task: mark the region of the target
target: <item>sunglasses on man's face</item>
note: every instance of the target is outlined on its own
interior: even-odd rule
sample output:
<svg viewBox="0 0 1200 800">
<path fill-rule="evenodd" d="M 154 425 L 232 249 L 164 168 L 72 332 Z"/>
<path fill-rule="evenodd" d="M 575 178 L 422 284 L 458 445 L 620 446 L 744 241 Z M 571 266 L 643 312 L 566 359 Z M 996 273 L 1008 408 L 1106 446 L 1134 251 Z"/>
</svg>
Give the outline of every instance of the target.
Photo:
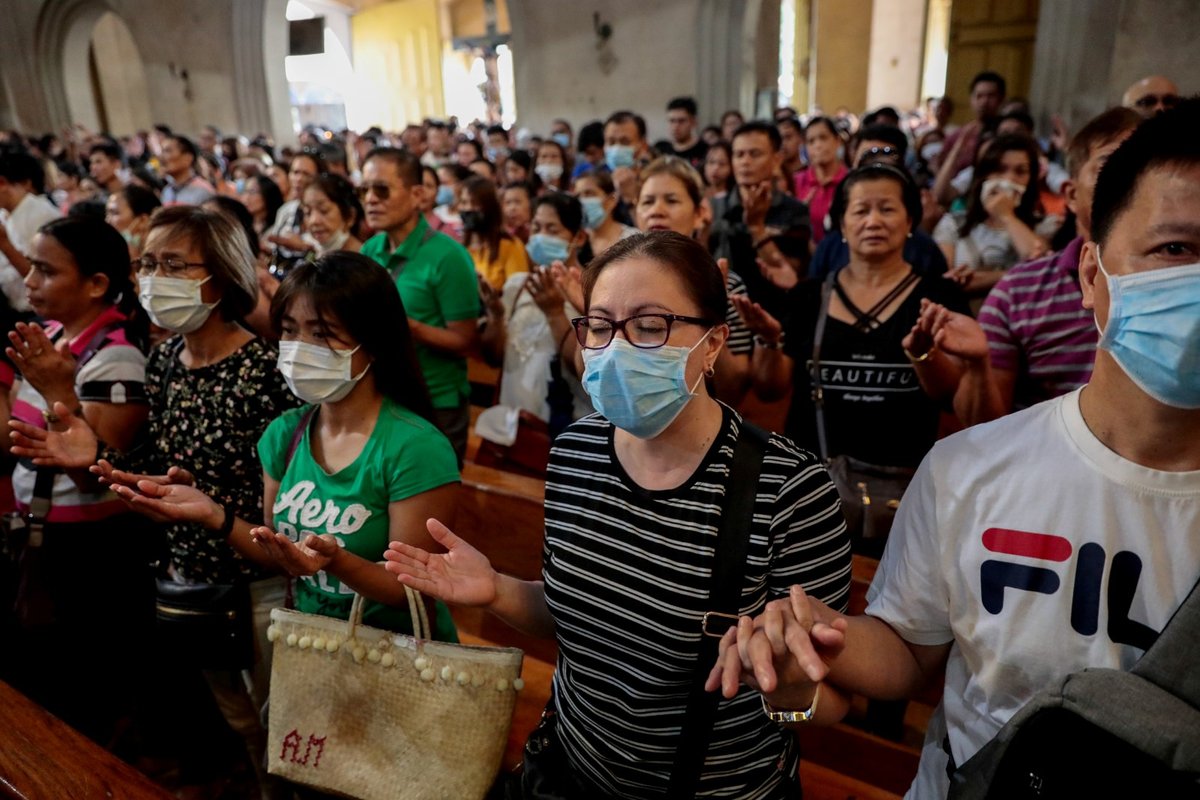
<svg viewBox="0 0 1200 800">
<path fill-rule="evenodd" d="M 1161 104 L 1166 109 L 1174 108 L 1178 103 L 1180 98 L 1176 95 L 1170 94 L 1159 95 L 1149 94 L 1139 98 L 1133 103 L 1138 107 L 1144 109 L 1154 108 Z"/>
<path fill-rule="evenodd" d="M 367 182 L 357 186 L 357 192 L 361 201 L 365 202 L 372 192 L 380 201 L 386 201 L 390 198 L 391 189 L 388 184 L 380 182 Z"/>
</svg>

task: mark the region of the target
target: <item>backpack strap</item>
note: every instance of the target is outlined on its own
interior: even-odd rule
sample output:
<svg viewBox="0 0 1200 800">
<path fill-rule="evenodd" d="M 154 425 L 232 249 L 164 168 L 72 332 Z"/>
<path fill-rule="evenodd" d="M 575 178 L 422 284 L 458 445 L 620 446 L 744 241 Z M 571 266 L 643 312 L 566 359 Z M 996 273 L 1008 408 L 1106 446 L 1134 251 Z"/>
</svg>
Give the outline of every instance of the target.
<svg viewBox="0 0 1200 800">
<path fill-rule="evenodd" d="M 743 419 L 739 425 L 740 432 L 735 446 L 718 531 L 712 569 L 707 613 L 703 616 L 700 647 L 671 773 L 668 797 L 677 800 L 694 799 L 708 749 L 721 696 L 716 692 L 706 692 L 704 685 L 718 654 L 720 638 L 737 621 L 745 575 L 746 559 L 761 465 L 766 453 L 768 433 Z M 726 620 L 729 624 L 722 626 L 716 620 Z"/>
<path fill-rule="evenodd" d="M 1145 679 L 1196 707 L 1200 709 L 1200 670 L 1196 669 L 1195 643 L 1200 639 L 1200 579 L 1168 622 L 1154 643 L 1133 666 L 1131 672 Z"/>
</svg>

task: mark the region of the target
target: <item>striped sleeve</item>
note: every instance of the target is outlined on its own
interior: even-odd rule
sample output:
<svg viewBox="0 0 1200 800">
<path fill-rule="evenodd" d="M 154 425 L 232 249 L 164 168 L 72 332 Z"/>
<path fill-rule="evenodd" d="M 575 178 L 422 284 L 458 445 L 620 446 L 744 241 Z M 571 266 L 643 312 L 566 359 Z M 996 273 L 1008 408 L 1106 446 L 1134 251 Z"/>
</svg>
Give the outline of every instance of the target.
<svg viewBox="0 0 1200 800">
<path fill-rule="evenodd" d="M 752 334 L 731 302 L 727 301 L 726 322 L 730 330 L 729 338 L 726 344 L 726 348 L 735 355 L 747 355 L 752 353 L 754 344 Z M 735 272 L 731 270 L 728 274 L 727 283 L 727 292 L 730 297 L 737 295 L 746 295 L 747 291 L 743 279 Z"/>
<path fill-rule="evenodd" d="M 1013 283 L 1002 278 L 989 294 L 979 312 L 979 322 L 984 331 L 987 340 L 990 360 L 993 368 L 1014 372 L 1018 370 L 1020 356 L 1018 343 L 1011 326 L 1011 300 L 1010 291 Z"/>
<path fill-rule="evenodd" d="M 145 376 L 146 356 L 137 348 L 131 345 L 113 344 L 103 348 L 84 364 L 76 377 L 78 396 L 81 401 L 117 404 L 146 404 Z"/>
</svg>

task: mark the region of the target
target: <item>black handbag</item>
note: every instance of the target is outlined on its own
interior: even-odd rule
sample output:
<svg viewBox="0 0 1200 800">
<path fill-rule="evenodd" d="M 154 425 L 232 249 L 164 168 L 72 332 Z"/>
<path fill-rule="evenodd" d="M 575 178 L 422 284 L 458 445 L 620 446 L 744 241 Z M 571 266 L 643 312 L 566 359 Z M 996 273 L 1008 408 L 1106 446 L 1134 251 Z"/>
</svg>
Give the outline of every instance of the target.
<svg viewBox="0 0 1200 800">
<path fill-rule="evenodd" d="M 830 456 L 828 449 L 820 368 L 820 355 L 836 273 L 830 274 L 822 285 L 821 304 L 815 328 L 812 360 L 808 364 L 812 389 L 819 453 L 839 494 L 843 513 L 854 552 L 876 558 L 881 556 L 902 497 L 916 471 L 905 467 L 870 464 L 844 455 Z M 892 301 L 896 291 L 907 287 L 907 280 L 879 304 L 884 306 Z"/>
<path fill-rule="evenodd" d="M 254 662 L 254 647 L 249 588 L 246 583 L 224 584 L 186 584 L 160 578 L 157 582 L 157 599 L 156 614 L 159 641 L 172 653 L 191 664 L 205 669 L 224 670 L 248 669 Z"/>
</svg>

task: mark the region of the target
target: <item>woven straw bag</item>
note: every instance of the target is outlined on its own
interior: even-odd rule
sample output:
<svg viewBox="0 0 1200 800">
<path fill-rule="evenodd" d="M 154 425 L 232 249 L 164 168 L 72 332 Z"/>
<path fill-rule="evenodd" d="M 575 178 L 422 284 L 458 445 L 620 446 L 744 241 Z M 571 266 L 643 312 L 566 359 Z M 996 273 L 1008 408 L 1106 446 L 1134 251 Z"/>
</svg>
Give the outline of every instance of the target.
<svg viewBox="0 0 1200 800">
<path fill-rule="evenodd" d="M 470 646 L 430 641 L 429 621 L 419 593 L 406 587 L 415 638 L 362 625 L 363 597 L 356 594 L 348 621 L 282 609 L 272 609 L 268 637 L 274 644 L 270 689 L 268 759 L 270 774 L 336 794 L 366 800 L 469 800 L 483 797 L 496 777 L 505 748 L 520 681 L 523 653 L 519 649 Z"/>
</svg>

